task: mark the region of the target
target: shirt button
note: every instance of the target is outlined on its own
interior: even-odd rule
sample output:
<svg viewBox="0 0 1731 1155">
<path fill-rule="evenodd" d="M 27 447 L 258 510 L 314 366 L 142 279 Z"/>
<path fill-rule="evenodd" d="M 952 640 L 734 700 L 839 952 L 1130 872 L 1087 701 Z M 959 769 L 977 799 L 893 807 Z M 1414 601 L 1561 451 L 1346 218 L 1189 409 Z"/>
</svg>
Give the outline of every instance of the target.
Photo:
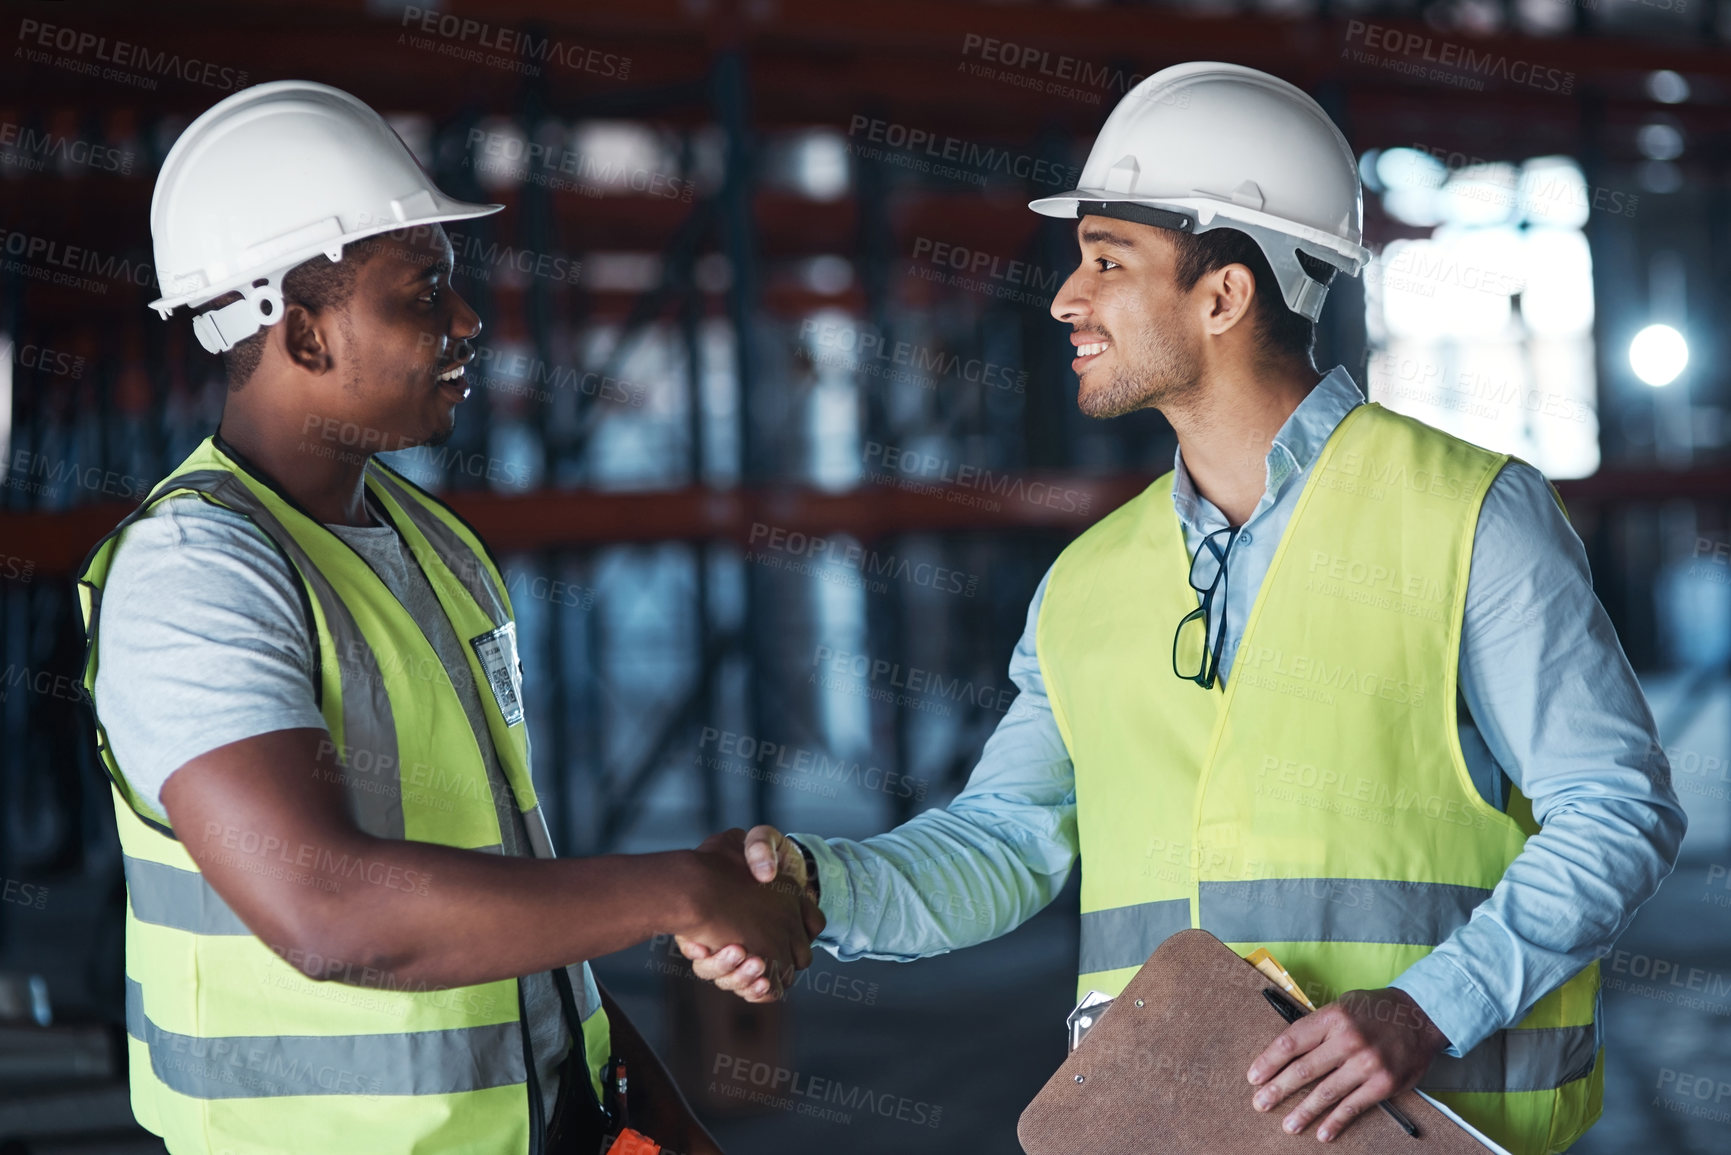
<svg viewBox="0 0 1731 1155">
<path fill-rule="evenodd" d="M 1240 541 L 1244 544 L 1253 544 L 1253 535 L 1248 531 L 1243 531 L 1238 535 Z"/>
</svg>

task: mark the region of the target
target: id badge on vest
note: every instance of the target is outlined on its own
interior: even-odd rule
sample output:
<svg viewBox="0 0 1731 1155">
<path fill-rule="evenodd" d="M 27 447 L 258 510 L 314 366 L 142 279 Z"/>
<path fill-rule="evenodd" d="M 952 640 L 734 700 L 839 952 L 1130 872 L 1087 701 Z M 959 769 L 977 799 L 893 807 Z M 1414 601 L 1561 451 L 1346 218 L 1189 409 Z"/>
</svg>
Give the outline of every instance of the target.
<svg viewBox="0 0 1731 1155">
<path fill-rule="evenodd" d="M 518 654 L 514 622 L 508 622 L 496 629 L 472 638 L 470 642 L 482 667 L 498 708 L 507 726 L 513 726 L 523 721 L 522 670 Z"/>
</svg>

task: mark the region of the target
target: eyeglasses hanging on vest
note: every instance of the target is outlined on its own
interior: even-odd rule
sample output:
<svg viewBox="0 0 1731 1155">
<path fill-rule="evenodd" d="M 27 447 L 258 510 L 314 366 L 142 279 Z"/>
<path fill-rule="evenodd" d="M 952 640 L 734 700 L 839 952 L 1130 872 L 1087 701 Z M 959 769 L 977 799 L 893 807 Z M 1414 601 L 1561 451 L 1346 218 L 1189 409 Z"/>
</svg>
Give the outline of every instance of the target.
<svg viewBox="0 0 1731 1155">
<path fill-rule="evenodd" d="M 1227 557 L 1241 527 L 1228 527 L 1206 534 L 1191 561 L 1189 584 L 1201 596 L 1199 606 L 1185 615 L 1178 625 L 1173 642 L 1173 671 L 1177 677 L 1195 682 L 1204 689 L 1212 689 L 1216 680 L 1224 644 L 1227 588 Z M 1187 636 L 1194 637 L 1196 629 L 1191 623 L 1200 623 L 1201 641 L 1195 673 L 1185 673 L 1179 655 Z M 1218 591 L 1219 615 L 1213 613 Z"/>
</svg>

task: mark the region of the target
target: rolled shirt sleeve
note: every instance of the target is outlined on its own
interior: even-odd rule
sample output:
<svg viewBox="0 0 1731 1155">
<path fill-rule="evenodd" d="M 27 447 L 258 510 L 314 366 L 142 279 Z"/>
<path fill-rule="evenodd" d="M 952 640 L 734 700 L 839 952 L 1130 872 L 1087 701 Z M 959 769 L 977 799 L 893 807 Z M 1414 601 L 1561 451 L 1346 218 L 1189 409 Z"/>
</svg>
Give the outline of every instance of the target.
<svg viewBox="0 0 1731 1155">
<path fill-rule="evenodd" d="M 1035 650 L 1035 628 L 1047 581 L 1043 577 L 1030 606 L 1025 629 L 1010 662 L 1010 675 L 1020 692 L 989 739 L 965 789 L 947 807 L 927 810 L 890 832 L 858 841 L 793 834 L 811 853 L 819 870 L 820 904 L 828 925 L 815 942 L 843 961 L 865 958 L 908 961 L 983 942 L 1008 932 L 1046 906 L 1063 887 L 1077 855 L 1074 777 L 1069 755 L 1050 710 Z"/>
<path fill-rule="evenodd" d="M 1542 830 L 1530 838 L 1491 894 L 1449 938 L 1390 984 L 1408 992 L 1452 1043 L 1446 1054 L 1459 1058 L 1494 1032 L 1520 1021 L 1536 1001 L 1608 951 L 1674 866 L 1686 825 L 1649 707 L 1592 586 L 1584 549 L 1537 469 L 1510 461 L 1487 492 L 1475 537 L 1460 657 L 1460 689 L 1484 742 L 1509 779 L 1528 797 Z"/>
<path fill-rule="evenodd" d="M 126 530 L 116 547 L 101 606 L 99 663 L 93 697 L 117 762 L 132 789 L 161 816 L 163 785 L 182 765 L 220 746 L 277 730 L 326 727 L 316 701 L 312 644 L 294 575 L 279 551 L 242 515 L 187 494 L 171 497 Z"/>
</svg>

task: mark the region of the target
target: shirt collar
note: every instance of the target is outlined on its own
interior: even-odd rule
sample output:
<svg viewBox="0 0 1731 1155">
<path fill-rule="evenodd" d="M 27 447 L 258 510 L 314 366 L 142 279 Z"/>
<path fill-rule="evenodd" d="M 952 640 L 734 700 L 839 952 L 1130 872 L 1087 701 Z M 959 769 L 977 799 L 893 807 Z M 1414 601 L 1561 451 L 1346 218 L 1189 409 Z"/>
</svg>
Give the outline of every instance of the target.
<svg viewBox="0 0 1731 1155">
<path fill-rule="evenodd" d="M 1252 515 L 1252 520 L 1276 502 L 1288 483 L 1311 465 L 1344 416 L 1366 400 L 1343 365 L 1331 369 L 1299 404 L 1274 437 L 1266 459 L 1267 479 L 1264 493 Z M 1201 533 L 1227 525 L 1224 516 L 1196 491 L 1178 449 L 1174 457 L 1173 504 L 1179 518 L 1186 527 Z"/>
</svg>

